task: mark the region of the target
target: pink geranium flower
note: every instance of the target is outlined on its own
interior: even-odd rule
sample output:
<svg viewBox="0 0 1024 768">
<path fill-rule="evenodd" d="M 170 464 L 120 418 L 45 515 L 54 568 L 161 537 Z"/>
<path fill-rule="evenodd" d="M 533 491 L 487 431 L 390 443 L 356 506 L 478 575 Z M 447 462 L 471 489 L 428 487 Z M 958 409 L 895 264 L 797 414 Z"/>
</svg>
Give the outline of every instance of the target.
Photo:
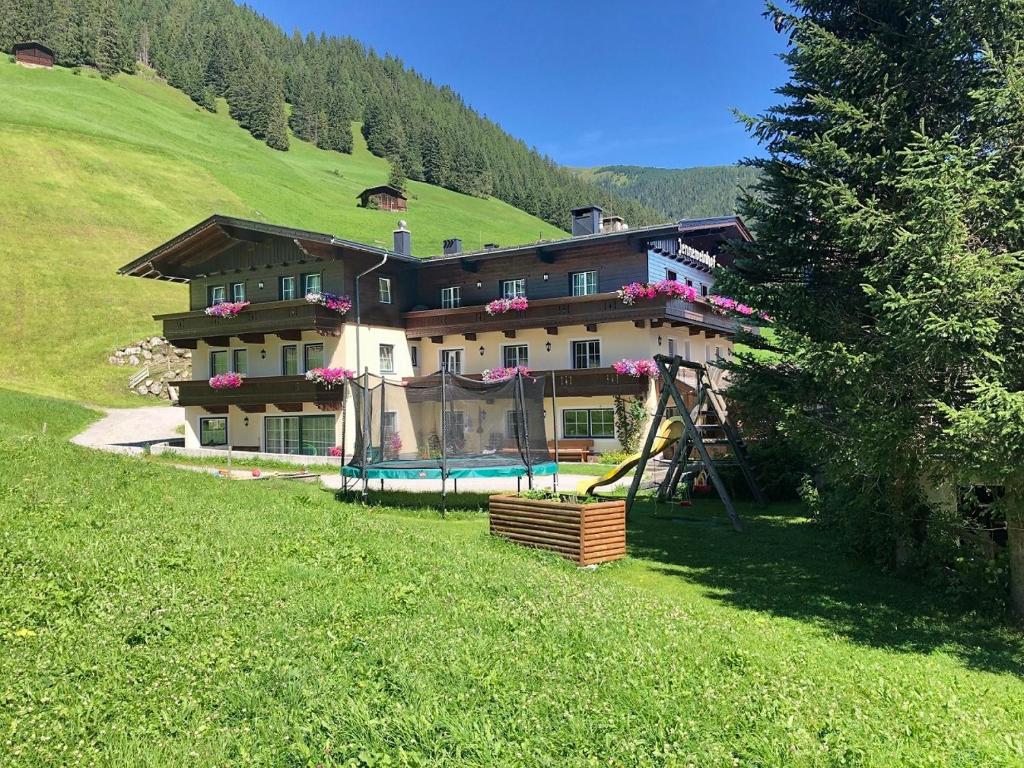
<svg viewBox="0 0 1024 768">
<path fill-rule="evenodd" d="M 503 314 L 512 311 L 522 312 L 529 308 L 528 299 L 525 297 L 516 297 L 512 298 L 499 298 L 488 303 L 485 307 L 485 311 L 490 315 Z"/>
<path fill-rule="evenodd" d="M 209 386 L 214 389 L 230 389 L 239 388 L 243 382 L 243 377 L 237 373 L 229 372 L 216 375 L 209 379 Z"/>
<path fill-rule="evenodd" d="M 251 304 L 248 300 L 238 302 L 224 302 L 212 306 L 205 309 L 205 314 L 212 317 L 227 318 L 231 318 L 236 316 L 247 307 Z"/>
<path fill-rule="evenodd" d="M 613 369 L 617 374 L 639 378 L 645 376 L 653 378 L 659 375 L 657 365 L 653 359 L 624 359 L 612 364 Z"/>
</svg>

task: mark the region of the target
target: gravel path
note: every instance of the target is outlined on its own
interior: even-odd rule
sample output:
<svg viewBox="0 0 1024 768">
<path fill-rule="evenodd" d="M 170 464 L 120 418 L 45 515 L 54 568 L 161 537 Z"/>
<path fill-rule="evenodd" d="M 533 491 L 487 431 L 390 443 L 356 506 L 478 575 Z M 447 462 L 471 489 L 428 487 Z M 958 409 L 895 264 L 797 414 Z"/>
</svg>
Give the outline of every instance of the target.
<svg viewBox="0 0 1024 768">
<path fill-rule="evenodd" d="M 71 440 L 76 444 L 113 452 L 133 454 L 142 452 L 143 448 L 150 444 L 180 437 L 175 431 L 178 426 L 184 423 L 184 413 L 181 407 L 151 406 L 147 407 L 124 409 L 107 409 L 104 416 Z"/>
</svg>

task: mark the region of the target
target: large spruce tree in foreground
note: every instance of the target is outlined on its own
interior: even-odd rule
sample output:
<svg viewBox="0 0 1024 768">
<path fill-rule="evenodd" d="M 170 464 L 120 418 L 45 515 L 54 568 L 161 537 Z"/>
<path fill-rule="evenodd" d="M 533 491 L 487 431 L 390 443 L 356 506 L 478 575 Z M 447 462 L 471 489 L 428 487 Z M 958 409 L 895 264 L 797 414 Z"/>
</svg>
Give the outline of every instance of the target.
<svg viewBox="0 0 1024 768">
<path fill-rule="evenodd" d="M 1021 43 L 1024 39 L 1024 7 L 1015 0 L 795 0 L 791 10 L 768 7 L 778 30 L 789 35 L 790 81 L 778 91 L 782 103 L 748 123 L 769 156 L 753 163 L 763 174 L 757 194 L 745 201 L 745 215 L 758 222 L 758 241 L 745 253 L 734 289 L 744 298 L 770 312 L 776 320 L 776 358 L 742 361 L 735 390 L 749 413 L 768 417 L 819 468 L 817 488 L 808 493 L 822 516 L 842 530 L 854 548 L 892 564 L 933 560 L 960 543 L 960 522 L 949 506 L 934 503 L 960 482 L 979 481 L 1006 484 L 1004 506 L 1009 519 L 1014 605 L 1024 615 L 1024 315 L 1021 250 L 1024 245 L 1024 99 Z"/>
</svg>

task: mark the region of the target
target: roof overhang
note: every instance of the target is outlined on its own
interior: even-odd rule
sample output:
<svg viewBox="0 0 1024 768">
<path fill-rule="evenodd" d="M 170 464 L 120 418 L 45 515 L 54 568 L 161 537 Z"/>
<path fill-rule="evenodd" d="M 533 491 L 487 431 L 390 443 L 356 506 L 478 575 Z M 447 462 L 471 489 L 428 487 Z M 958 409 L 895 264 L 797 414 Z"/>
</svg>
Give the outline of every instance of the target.
<svg viewBox="0 0 1024 768">
<path fill-rule="evenodd" d="M 118 274 L 182 283 L 188 283 L 192 277 L 203 272 L 200 265 L 240 242 L 263 242 L 272 238 L 289 239 L 308 256 L 315 259 L 329 259 L 341 257 L 345 251 L 361 253 L 377 257 L 388 256 L 396 260 L 419 263 L 417 259 L 377 247 L 338 238 L 328 234 L 277 226 L 260 222 L 215 215 L 201 222 L 118 269 Z"/>
</svg>

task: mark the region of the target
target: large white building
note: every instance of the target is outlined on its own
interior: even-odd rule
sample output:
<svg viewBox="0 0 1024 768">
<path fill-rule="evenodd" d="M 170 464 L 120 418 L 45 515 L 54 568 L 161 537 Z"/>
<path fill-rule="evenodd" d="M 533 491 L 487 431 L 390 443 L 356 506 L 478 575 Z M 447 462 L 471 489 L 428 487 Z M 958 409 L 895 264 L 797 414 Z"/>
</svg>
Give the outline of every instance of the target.
<svg viewBox="0 0 1024 768">
<path fill-rule="evenodd" d="M 185 447 L 231 448 L 272 453 L 325 453 L 336 445 L 352 451 L 351 404 L 343 387 L 328 388 L 304 377 L 315 368 L 341 367 L 397 380 L 428 376 L 442 368 L 475 378 L 488 369 L 525 365 L 557 391 L 557 405 L 546 410 L 548 438 L 590 441 L 597 452 L 618 449 L 612 412 L 614 395 L 653 397 L 654 382 L 615 374 L 615 362 L 673 353 L 701 363 L 729 357 L 738 323 L 709 304 L 720 247 L 728 240 L 751 238 L 738 217 L 683 221 L 631 230 L 615 217 L 603 218 L 599 208 L 574 209 L 571 238 L 463 253 L 458 239 L 439 244 L 440 256 L 422 259 L 411 257 L 411 234 L 401 225 L 389 250 L 324 234 L 219 216 L 209 218 L 122 268 L 121 274 L 189 284 L 190 309 L 158 317 L 170 342 L 193 350 L 193 380 L 177 383 L 186 415 Z M 626 304 L 616 293 L 625 284 L 669 279 L 694 288 L 694 301 L 662 296 Z M 354 298 L 359 274 L 360 323 L 357 329 L 355 308 L 343 313 L 306 300 L 306 294 L 324 292 Z M 496 297 L 528 297 L 528 309 L 491 316 L 483 307 Z M 236 317 L 211 317 L 205 310 L 222 302 L 250 302 Z M 243 386 L 215 390 L 209 378 L 229 371 L 244 376 Z"/>
</svg>

